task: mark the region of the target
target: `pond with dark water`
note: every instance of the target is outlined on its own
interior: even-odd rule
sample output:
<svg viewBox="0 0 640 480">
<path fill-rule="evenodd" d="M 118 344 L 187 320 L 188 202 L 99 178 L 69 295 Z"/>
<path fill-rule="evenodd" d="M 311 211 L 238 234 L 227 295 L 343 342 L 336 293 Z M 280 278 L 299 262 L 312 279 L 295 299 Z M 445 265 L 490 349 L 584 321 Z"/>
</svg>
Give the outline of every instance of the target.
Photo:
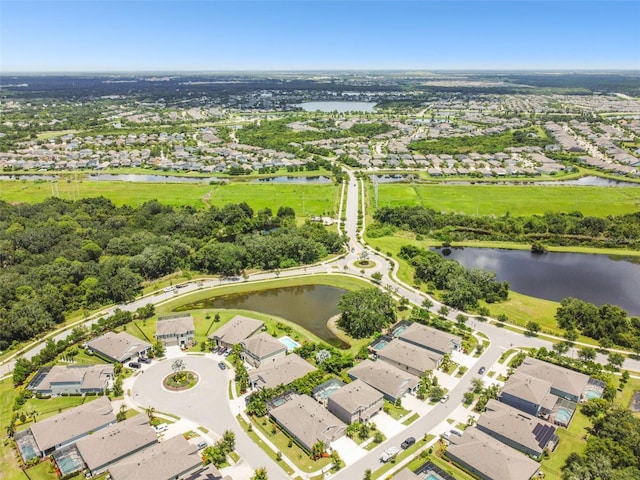
<svg viewBox="0 0 640 480">
<path fill-rule="evenodd" d="M 350 348 L 347 344 L 334 335 L 327 327 L 328 319 L 340 313 L 337 307 L 338 301 L 348 290 L 325 285 L 301 285 L 301 286 L 277 288 L 266 290 L 235 294 L 215 296 L 179 307 L 176 311 L 184 311 L 196 309 L 243 309 L 281 317 L 298 325 L 311 332 L 332 346 L 343 349 Z"/>
<path fill-rule="evenodd" d="M 535 254 L 529 251 L 481 248 L 434 249 L 446 258 L 455 260 L 469 268 L 482 268 L 496 272 L 499 281 L 508 281 L 512 290 L 526 295 L 555 301 L 559 301 L 567 297 L 575 297 L 598 305 L 609 304 L 617 305 L 625 310 L 632 316 L 640 316 L 640 264 L 623 259 L 615 259 L 606 255 L 550 252 L 543 254 Z"/>
<path fill-rule="evenodd" d="M 253 181 L 259 183 L 281 183 L 292 184 L 331 184 L 332 182 L 330 178 L 325 176 L 310 176 L 306 177 L 302 176 L 278 176 L 274 177 L 270 177 L 260 178 Z"/>
</svg>

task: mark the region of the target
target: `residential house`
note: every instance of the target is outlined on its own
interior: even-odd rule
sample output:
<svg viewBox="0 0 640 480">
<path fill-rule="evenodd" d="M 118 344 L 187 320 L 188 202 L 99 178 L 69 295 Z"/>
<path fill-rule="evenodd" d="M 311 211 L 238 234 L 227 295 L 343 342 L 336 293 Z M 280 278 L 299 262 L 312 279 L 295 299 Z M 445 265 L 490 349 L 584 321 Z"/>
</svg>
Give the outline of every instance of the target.
<svg viewBox="0 0 640 480">
<path fill-rule="evenodd" d="M 310 397 L 306 395 L 296 395 L 281 406 L 274 408 L 269 412 L 270 416 L 304 448 L 311 453 L 314 443 L 321 440 L 327 445 L 341 437 L 345 434 L 346 426 L 343 422 Z"/>
<path fill-rule="evenodd" d="M 209 464 L 202 471 L 194 473 L 189 476 L 184 478 L 184 480 L 233 480 L 231 476 L 227 475 L 223 475 L 213 464 Z"/>
<path fill-rule="evenodd" d="M 116 418 L 111 403 L 107 397 L 101 397 L 95 400 L 88 402 L 41 421 L 35 423 L 29 428 L 16 434 L 16 443 L 25 461 L 38 456 L 43 457 L 61 448 L 73 444 L 85 436 L 98 431 L 116 422 Z"/>
<path fill-rule="evenodd" d="M 495 439 L 476 428 L 471 427 L 466 429 L 461 437 L 453 435 L 450 438 L 451 444 L 447 447 L 446 456 L 483 480 L 529 480 L 537 474 L 540 466 L 536 461 Z"/>
<path fill-rule="evenodd" d="M 97 393 L 102 394 L 109 387 L 114 375 L 114 367 L 110 364 L 99 364 L 97 365 L 57 365 L 41 368 L 26 388 L 34 393 L 47 396 L 52 395 Z"/>
<path fill-rule="evenodd" d="M 87 348 L 96 353 L 111 361 L 123 363 L 144 355 L 152 348 L 151 344 L 131 335 L 126 332 L 115 333 L 113 332 L 109 332 L 97 338 L 87 342 Z"/>
<path fill-rule="evenodd" d="M 266 332 L 263 332 L 240 342 L 243 350 L 241 355 L 244 361 L 257 368 L 265 361 L 279 357 L 285 356 L 287 352 L 287 347 L 281 342 Z"/>
<path fill-rule="evenodd" d="M 408 392 L 413 390 L 419 385 L 419 378 L 388 363 L 379 361 L 375 362 L 367 359 L 350 369 L 347 373 L 352 380 L 360 379 L 383 394 L 385 398 L 392 402 L 394 402 L 403 396 Z"/>
<path fill-rule="evenodd" d="M 419 377 L 423 375 L 427 371 L 431 371 L 437 369 L 443 357 L 441 354 L 435 352 L 398 339 L 394 339 L 383 348 L 375 352 L 379 359 L 407 372 Z"/>
<path fill-rule="evenodd" d="M 196 447 L 188 442 L 181 434 L 159 443 L 154 444 L 110 466 L 109 470 L 112 480 L 174 480 L 202 470 L 202 460 Z"/>
<path fill-rule="evenodd" d="M 555 426 L 535 416 L 527 414 L 506 404 L 490 399 L 487 404 L 485 412 L 478 418 L 476 425 L 478 429 L 504 443 L 538 460 L 546 449 L 552 451 L 559 441 Z"/>
<path fill-rule="evenodd" d="M 590 379 L 588 375 L 530 357 L 527 357 L 522 364 L 518 367 L 517 372 L 523 373 L 550 382 L 551 384 L 550 392 L 559 397 L 575 402 L 579 402 L 582 398 Z"/>
<path fill-rule="evenodd" d="M 273 388 L 282 385 L 286 385 L 299 378 L 315 370 L 315 367 L 300 357 L 296 354 L 290 354 L 283 357 L 279 357 L 273 358 L 266 362 L 263 362 L 260 367 L 250 372 L 249 380 L 251 388 Z"/>
<path fill-rule="evenodd" d="M 157 340 L 161 342 L 166 346 L 185 346 L 193 344 L 195 336 L 195 328 L 193 318 L 190 313 L 180 313 L 171 315 L 163 316 L 158 317 L 155 336 Z"/>
<path fill-rule="evenodd" d="M 93 434 L 83 438 L 76 443 L 76 447 L 90 473 L 94 476 L 104 472 L 113 464 L 137 452 L 158 442 L 156 431 L 150 426 L 147 415 L 138 415 L 110 426 Z"/>
<path fill-rule="evenodd" d="M 509 377 L 504 386 L 500 395 L 500 401 L 517 409 L 532 415 L 536 416 L 548 411 L 550 412 L 557 400 L 557 396 L 550 394 L 551 386 L 551 382 L 524 374 L 518 370 Z"/>
<path fill-rule="evenodd" d="M 398 334 L 394 333 L 407 323 L 402 322 L 393 327 L 394 335 L 400 340 L 427 349 L 442 355 L 450 353 L 455 350 L 460 350 L 462 346 L 462 341 L 460 337 L 415 322 L 411 323 Z"/>
<path fill-rule="evenodd" d="M 210 335 L 208 339 L 216 341 L 218 345 L 230 348 L 262 330 L 264 326 L 264 322 L 243 316 L 237 315 Z"/>
<path fill-rule="evenodd" d="M 361 380 L 356 380 L 340 388 L 327 396 L 327 407 L 329 411 L 344 422 L 348 424 L 356 422 L 366 422 L 383 408 L 384 403 L 382 394 L 378 391 Z"/>
</svg>

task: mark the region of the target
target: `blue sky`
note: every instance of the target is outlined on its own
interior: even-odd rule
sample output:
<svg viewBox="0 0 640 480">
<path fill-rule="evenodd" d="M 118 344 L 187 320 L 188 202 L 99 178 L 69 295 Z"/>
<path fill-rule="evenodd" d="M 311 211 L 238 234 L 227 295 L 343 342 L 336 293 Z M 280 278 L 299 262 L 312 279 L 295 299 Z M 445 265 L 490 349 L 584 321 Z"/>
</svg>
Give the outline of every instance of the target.
<svg viewBox="0 0 640 480">
<path fill-rule="evenodd" d="M 380 69 L 640 69 L 640 1 L 487 1 L 326 1 L 197 1 L 181 0 L 111 1 L 89 0 L 70 2 L 62 1 L 0 0 L 0 72 L 131 71 Z"/>
</svg>

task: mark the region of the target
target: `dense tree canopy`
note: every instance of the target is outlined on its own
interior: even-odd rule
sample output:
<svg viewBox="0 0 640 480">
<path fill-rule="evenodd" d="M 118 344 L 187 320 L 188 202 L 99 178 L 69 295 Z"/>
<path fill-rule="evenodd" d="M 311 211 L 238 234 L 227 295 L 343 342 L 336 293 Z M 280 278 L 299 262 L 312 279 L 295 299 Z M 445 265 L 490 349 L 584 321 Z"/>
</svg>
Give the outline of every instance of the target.
<svg viewBox="0 0 640 480">
<path fill-rule="evenodd" d="M 477 307 L 479 299 L 484 299 L 490 302 L 505 300 L 508 296 L 509 286 L 507 282 L 497 282 L 495 272 L 477 268 L 467 269 L 455 261 L 442 258 L 438 253 L 412 246 L 401 246 L 400 257 L 408 261 L 415 269 L 415 278 L 425 282 L 431 282 L 438 290 L 444 290 L 442 299 L 444 303 L 455 308 L 463 310 Z"/>
<path fill-rule="evenodd" d="M 141 292 L 143 282 L 173 273 L 180 269 L 196 269 L 211 274 L 236 275 L 248 268 L 269 269 L 284 268 L 313 262 L 342 248 L 343 238 L 314 222 L 296 226 L 295 211 L 283 205 L 275 216 L 269 208 L 255 212 L 245 203 L 233 204 L 201 210 L 190 207 L 174 208 L 153 200 L 138 207 L 125 206 L 117 207 L 106 198 L 94 198 L 71 201 L 51 198 L 40 204 L 11 204 L 0 201 L 0 351 L 13 342 L 27 340 L 63 321 L 67 312 L 113 303 L 128 302 Z"/>
<path fill-rule="evenodd" d="M 640 248 L 640 212 L 621 216 L 609 216 L 604 218 L 585 216 L 581 212 L 562 213 L 548 212 L 543 215 L 535 215 L 528 217 L 517 217 L 506 215 L 499 217 L 443 213 L 420 206 L 403 206 L 401 207 L 383 207 L 377 210 L 374 215 L 375 222 L 367 228 L 367 234 L 374 237 L 390 234 L 393 228 L 399 228 L 434 237 L 453 241 L 471 239 L 530 242 L 542 241 L 557 245 L 589 245 L 601 247 L 619 247 Z"/>
<path fill-rule="evenodd" d="M 395 320 L 396 310 L 392 297 L 388 294 L 376 288 L 368 288 L 347 293 L 341 297 L 338 305 L 341 315 L 338 321 L 338 326 L 343 329 L 351 336 L 355 338 L 361 338 L 369 336 L 381 331 L 384 327 L 388 326 Z"/>
</svg>

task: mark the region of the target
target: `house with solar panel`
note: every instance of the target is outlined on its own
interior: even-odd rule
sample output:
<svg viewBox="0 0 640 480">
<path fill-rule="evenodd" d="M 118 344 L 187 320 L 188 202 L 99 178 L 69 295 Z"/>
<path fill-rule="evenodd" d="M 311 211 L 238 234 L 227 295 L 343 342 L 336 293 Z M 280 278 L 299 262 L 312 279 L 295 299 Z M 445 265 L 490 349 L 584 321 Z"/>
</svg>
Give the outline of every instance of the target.
<svg viewBox="0 0 640 480">
<path fill-rule="evenodd" d="M 556 426 L 536 416 L 527 414 L 506 404 L 490 399 L 487 404 L 485 412 L 478 418 L 476 425 L 478 429 L 507 445 L 535 458 L 539 459 L 545 450 L 550 452 L 554 450 L 559 440 Z"/>
</svg>

